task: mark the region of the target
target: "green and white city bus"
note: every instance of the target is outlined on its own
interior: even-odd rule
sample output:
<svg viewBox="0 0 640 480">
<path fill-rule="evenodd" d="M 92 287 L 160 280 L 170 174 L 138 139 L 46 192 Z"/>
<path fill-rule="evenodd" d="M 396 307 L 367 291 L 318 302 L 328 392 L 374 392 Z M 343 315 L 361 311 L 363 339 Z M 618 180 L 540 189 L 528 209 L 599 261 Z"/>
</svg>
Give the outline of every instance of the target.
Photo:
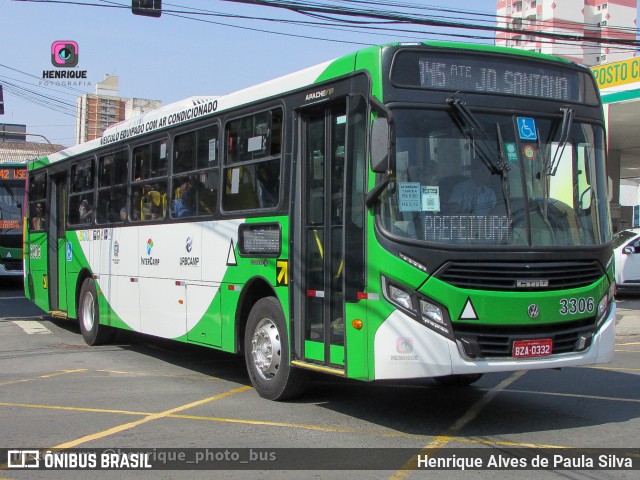
<svg viewBox="0 0 640 480">
<path fill-rule="evenodd" d="M 23 275 L 23 206 L 25 191 L 26 171 L 27 167 L 26 163 L 0 163 L 0 277 L 7 276 L 19 277 Z"/>
<path fill-rule="evenodd" d="M 28 297 L 52 315 L 77 319 L 87 344 L 105 343 L 115 327 L 245 355 L 251 382 L 262 397 L 285 400 L 301 390 L 306 369 L 362 380 L 432 378 L 444 383 L 469 384 L 488 372 L 565 367 L 610 362 L 613 354 L 615 317 L 612 238 L 608 205 L 604 120 L 598 90 L 588 69 L 558 58 L 488 46 L 435 43 L 404 43 L 367 48 L 353 54 L 247 89 L 219 97 L 190 98 L 108 128 L 102 137 L 30 163 L 28 183 L 29 211 L 25 287 Z M 39 205 L 46 215 L 34 230 Z"/>
</svg>

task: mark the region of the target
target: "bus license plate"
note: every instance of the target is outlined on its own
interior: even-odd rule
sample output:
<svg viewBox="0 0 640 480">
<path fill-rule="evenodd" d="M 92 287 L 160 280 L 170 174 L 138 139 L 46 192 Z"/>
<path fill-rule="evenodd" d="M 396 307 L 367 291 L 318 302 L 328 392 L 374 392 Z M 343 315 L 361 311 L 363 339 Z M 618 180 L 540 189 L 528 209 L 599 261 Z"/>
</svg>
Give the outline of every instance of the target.
<svg viewBox="0 0 640 480">
<path fill-rule="evenodd" d="M 521 340 L 513 342 L 513 358 L 527 358 L 548 356 L 552 354 L 553 339 L 535 339 L 533 340 Z"/>
</svg>

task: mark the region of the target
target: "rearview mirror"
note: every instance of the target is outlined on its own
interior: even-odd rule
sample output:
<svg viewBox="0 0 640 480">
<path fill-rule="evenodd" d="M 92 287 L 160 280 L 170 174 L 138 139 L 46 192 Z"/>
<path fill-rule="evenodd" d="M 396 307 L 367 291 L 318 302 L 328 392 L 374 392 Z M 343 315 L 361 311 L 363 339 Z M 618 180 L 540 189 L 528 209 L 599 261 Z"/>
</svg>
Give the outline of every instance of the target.
<svg viewBox="0 0 640 480">
<path fill-rule="evenodd" d="M 372 170 L 377 173 L 383 173 L 387 171 L 389 167 L 390 139 L 390 133 L 391 131 L 389 122 L 386 117 L 378 117 L 373 120 L 371 131 L 371 144 L 370 142 L 371 166 Z"/>
</svg>

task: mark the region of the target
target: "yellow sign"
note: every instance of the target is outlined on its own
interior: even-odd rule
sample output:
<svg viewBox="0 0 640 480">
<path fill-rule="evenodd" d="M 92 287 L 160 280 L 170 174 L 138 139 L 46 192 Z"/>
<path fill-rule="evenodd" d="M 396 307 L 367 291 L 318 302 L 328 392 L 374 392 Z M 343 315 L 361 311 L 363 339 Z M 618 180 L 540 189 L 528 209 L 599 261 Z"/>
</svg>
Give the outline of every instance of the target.
<svg viewBox="0 0 640 480">
<path fill-rule="evenodd" d="M 43 278 L 43 289 L 47 289 L 47 275 L 45 275 L 47 274 L 43 275 L 42 280 Z"/>
<path fill-rule="evenodd" d="M 284 286 L 288 285 L 288 260 L 276 260 L 276 282 L 278 286 Z"/>
<path fill-rule="evenodd" d="M 596 80 L 597 85 L 601 90 L 612 87 L 633 83 L 640 82 L 640 57 L 634 57 L 629 59 L 599 66 L 591 67 L 592 72 Z"/>
</svg>

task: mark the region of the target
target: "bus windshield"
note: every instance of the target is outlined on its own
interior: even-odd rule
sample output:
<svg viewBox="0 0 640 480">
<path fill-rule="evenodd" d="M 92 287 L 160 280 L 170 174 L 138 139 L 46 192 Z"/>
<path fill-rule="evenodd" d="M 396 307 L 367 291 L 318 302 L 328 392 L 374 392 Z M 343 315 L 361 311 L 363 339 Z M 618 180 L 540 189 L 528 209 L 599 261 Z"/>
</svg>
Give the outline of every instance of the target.
<svg viewBox="0 0 640 480">
<path fill-rule="evenodd" d="M 449 108 L 435 111 L 412 109 L 394 110 L 396 136 L 395 151 L 396 165 L 395 180 L 381 196 L 380 222 L 383 229 L 391 235 L 420 242 L 473 246 L 499 245 L 503 246 L 562 247 L 599 245 L 611 241 L 606 183 L 604 130 L 599 126 L 574 120 L 572 109 L 559 109 L 557 115 L 536 117 L 470 111 L 467 107 L 450 103 Z"/>
<path fill-rule="evenodd" d="M 0 183 L 0 228 L 6 233 L 10 233 L 6 231 L 16 229 L 21 235 L 22 219 L 22 205 L 24 193 L 24 182 L 18 182 L 4 183 Z"/>
</svg>

